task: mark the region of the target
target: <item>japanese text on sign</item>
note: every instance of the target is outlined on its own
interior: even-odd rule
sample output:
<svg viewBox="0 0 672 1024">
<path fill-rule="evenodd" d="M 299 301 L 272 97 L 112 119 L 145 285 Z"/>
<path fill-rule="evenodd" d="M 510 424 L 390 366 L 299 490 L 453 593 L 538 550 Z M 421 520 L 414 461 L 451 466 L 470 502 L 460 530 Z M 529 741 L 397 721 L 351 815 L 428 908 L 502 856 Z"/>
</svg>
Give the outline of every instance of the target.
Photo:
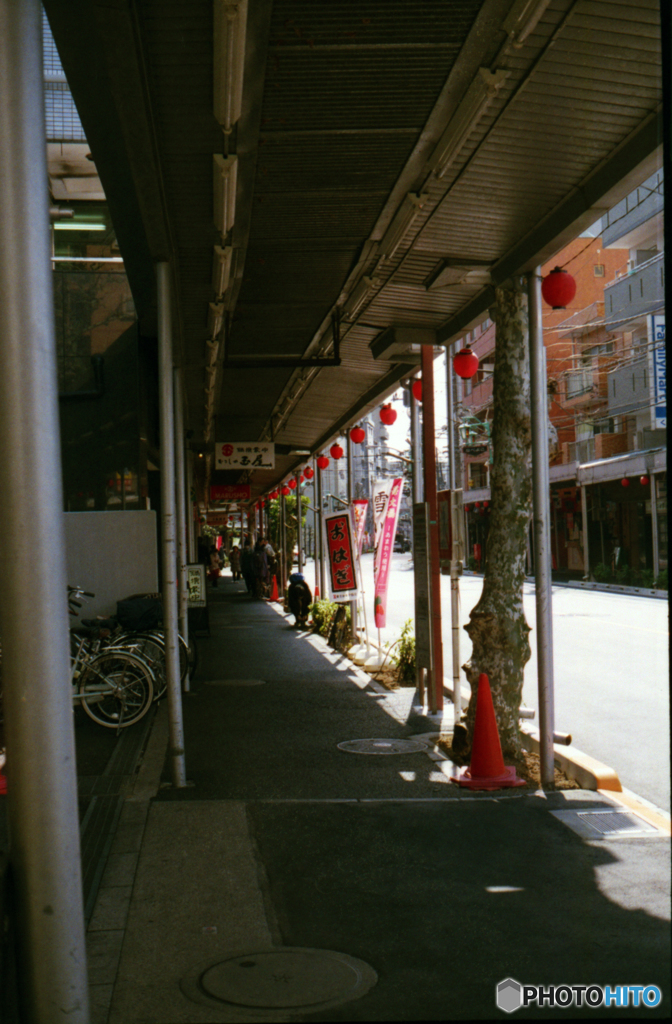
<svg viewBox="0 0 672 1024">
<path fill-rule="evenodd" d="M 357 597 L 357 583 L 352 523 L 348 510 L 325 516 L 325 527 L 330 588 L 334 601 L 349 601 Z"/>
<path fill-rule="evenodd" d="M 221 442 L 216 444 L 216 469 L 275 469 L 275 447 L 274 443 L 258 442 Z"/>
</svg>

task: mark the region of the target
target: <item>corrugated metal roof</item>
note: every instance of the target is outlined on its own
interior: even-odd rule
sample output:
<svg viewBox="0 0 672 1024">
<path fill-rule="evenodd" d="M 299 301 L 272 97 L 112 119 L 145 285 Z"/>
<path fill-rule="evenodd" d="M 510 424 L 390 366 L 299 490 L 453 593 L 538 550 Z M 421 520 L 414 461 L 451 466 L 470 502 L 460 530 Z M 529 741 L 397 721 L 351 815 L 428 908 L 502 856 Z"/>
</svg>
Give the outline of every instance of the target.
<svg viewBox="0 0 672 1024">
<path fill-rule="evenodd" d="M 204 430 L 205 347 L 214 245 L 222 242 L 213 223 L 212 154 L 238 154 L 238 179 L 232 280 L 224 301 L 230 316 L 228 355 L 315 353 L 335 306 L 343 307 L 341 367 L 252 369 L 224 367 L 219 376 L 216 428 L 232 439 L 272 432 L 282 442 L 311 448 L 405 373 L 404 367 L 373 360 L 368 345 L 380 330 L 399 323 L 433 327 L 446 339 L 484 308 L 489 295 L 478 278 L 457 285 L 425 287 L 446 258 L 492 264 L 494 278 L 531 264 L 618 197 L 618 182 L 656 149 L 650 122 L 662 102 L 658 0 L 552 0 L 520 46 L 501 31 L 511 0 L 329 0 L 257 0 L 250 2 L 242 119 L 227 139 L 215 121 L 213 110 L 213 25 L 211 0 L 138 0 L 133 8 L 45 1 L 102 180 L 109 196 L 120 244 L 130 252 L 129 272 L 142 322 L 151 322 L 151 271 L 146 258 L 174 260 L 178 284 L 180 355 L 185 367 L 189 425 L 198 441 Z M 472 110 L 442 175 L 438 155 L 480 79 L 479 67 L 500 73 L 484 108 Z M 424 196 L 395 253 L 381 258 L 383 238 L 408 193 Z M 365 278 L 371 286 L 353 317 L 353 292 Z M 88 77 L 78 71 L 85 54 L 92 66 Z M 138 249 L 138 208 L 146 247 Z M 95 62 L 105 64 L 108 78 L 95 74 Z M 96 125 L 96 111 L 103 111 L 104 127 Z M 122 154 L 130 169 L 120 175 Z"/>
</svg>

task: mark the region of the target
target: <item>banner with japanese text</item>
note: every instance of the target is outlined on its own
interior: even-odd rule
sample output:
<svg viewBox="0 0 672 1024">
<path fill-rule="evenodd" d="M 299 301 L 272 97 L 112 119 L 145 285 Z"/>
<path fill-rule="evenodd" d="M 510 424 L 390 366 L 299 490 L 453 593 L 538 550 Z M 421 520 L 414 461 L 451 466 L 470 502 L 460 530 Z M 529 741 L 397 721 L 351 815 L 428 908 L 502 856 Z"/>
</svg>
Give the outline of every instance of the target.
<svg viewBox="0 0 672 1024">
<path fill-rule="evenodd" d="M 403 482 L 401 478 L 395 478 L 390 481 L 385 481 L 390 485 L 384 512 L 380 517 L 380 523 L 376 529 L 376 549 L 374 567 L 374 618 L 376 628 L 380 629 L 385 627 L 386 621 L 386 608 L 389 573 L 401 502 Z M 374 500 L 380 491 L 377 484 Z"/>
<path fill-rule="evenodd" d="M 324 515 L 324 523 L 329 582 L 332 600 L 336 602 L 348 602 L 357 598 L 358 592 L 355 556 L 354 532 L 350 513 L 350 509 Z"/>
<path fill-rule="evenodd" d="M 374 527 L 374 581 L 378 575 L 379 553 L 379 541 L 388 506 L 389 497 L 392 485 L 392 479 L 376 480 L 373 485 L 372 504 Z"/>
<path fill-rule="evenodd" d="M 352 509 L 354 514 L 355 526 L 356 548 L 359 557 L 361 557 L 365 528 L 368 505 L 368 498 L 356 498 L 352 500 Z"/>
</svg>

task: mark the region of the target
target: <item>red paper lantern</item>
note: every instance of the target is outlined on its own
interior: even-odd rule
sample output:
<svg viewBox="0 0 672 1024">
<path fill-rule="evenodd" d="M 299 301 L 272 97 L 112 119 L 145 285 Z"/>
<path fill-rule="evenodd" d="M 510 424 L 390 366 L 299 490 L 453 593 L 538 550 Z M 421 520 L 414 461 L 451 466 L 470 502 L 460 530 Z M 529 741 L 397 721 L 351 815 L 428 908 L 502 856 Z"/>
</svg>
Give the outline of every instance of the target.
<svg viewBox="0 0 672 1024">
<path fill-rule="evenodd" d="M 563 309 L 571 302 L 576 293 L 576 281 L 570 273 L 557 266 L 543 279 L 541 289 L 543 298 L 554 310 Z"/>
<path fill-rule="evenodd" d="M 334 444 L 330 449 L 330 454 L 334 460 L 339 460 L 343 457 L 344 451 L 342 447 L 338 444 Z"/>
<path fill-rule="evenodd" d="M 413 381 L 412 388 L 412 393 L 416 401 L 422 401 L 422 380 L 423 379 L 419 378 Z"/>
<path fill-rule="evenodd" d="M 359 444 L 365 440 L 366 434 L 365 430 L 361 426 L 357 426 L 350 431 L 350 437 L 353 443 Z"/>
<path fill-rule="evenodd" d="M 381 422 L 386 425 L 392 425 L 396 421 L 397 413 L 392 407 L 390 403 L 382 406 L 379 414 Z"/>
<path fill-rule="evenodd" d="M 305 468 L 304 472 L 305 478 L 309 480 L 313 478 L 314 474 L 314 469 L 313 471 L 312 467 L 309 466 Z"/>
<path fill-rule="evenodd" d="M 319 457 L 318 456 L 317 460 L 317 465 L 320 470 L 325 470 L 329 465 L 329 458 L 323 455 Z"/>
<path fill-rule="evenodd" d="M 626 478 L 622 478 L 620 482 L 621 482 L 621 486 L 625 488 L 629 487 L 630 481 Z"/>
<path fill-rule="evenodd" d="M 270 493 L 269 498 L 272 500 L 276 500 L 278 497 L 278 492 L 279 491 L 275 490 Z"/>
<path fill-rule="evenodd" d="M 640 477 L 640 485 L 645 486 L 649 485 L 649 477 L 645 475 L 644 475 Z"/>
<path fill-rule="evenodd" d="M 476 508 L 480 508 L 481 504 L 480 502 L 475 502 L 474 507 Z"/>
<path fill-rule="evenodd" d="M 281 491 L 282 495 L 286 497 L 290 494 L 290 489 L 286 485 L 282 487 Z"/>
<path fill-rule="evenodd" d="M 297 480 L 293 478 L 288 481 L 288 487 L 292 490 L 296 488 L 297 484 Z"/>
<path fill-rule="evenodd" d="M 469 347 L 465 347 L 456 354 L 453 361 L 453 367 L 456 374 L 463 379 L 469 379 L 473 377 L 478 370 L 479 362 L 478 356 L 473 353 Z"/>
<path fill-rule="evenodd" d="M 466 512 L 470 511 L 471 507 L 470 505 L 465 505 L 465 512 Z"/>
<path fill-rule="evenodd" d="M 489 504 L 489 502 L 488 501 L 484 501 L 483 504 L 483 508 L 488 508 Z"/>
</svg>

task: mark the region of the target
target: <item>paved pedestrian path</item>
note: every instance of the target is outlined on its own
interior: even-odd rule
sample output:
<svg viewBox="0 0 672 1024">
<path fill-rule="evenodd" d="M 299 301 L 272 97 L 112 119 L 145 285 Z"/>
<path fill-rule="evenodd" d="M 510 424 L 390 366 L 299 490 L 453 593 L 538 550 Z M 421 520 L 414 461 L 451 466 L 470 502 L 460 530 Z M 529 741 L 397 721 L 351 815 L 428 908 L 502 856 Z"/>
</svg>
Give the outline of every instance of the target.
<svg viewBox="0 0 672 1024">
<path fill-rule="evenodd" d="M 219 587 L 210 607 L 211 636 L 199 642 L 201 661 L 192 692 L 183 697 L 188 788 L 173 790 L 164 765 L 168 736 L 165 704 L 158 712 L 137 782 L 123 809 L 89 930 L 89 957 L 94 1024 L 158 1024 L 263 1020 L 349 1021 L 481 1019 L 507 1015 L 496 1007 L 496 985 L 509 977 L 522 985 L 660 985 L 665 995 L 659 1007 L 627 1010 L 628 1015 L 669 1016 L 669 842 L 657 832 L 601 833 L 597 828 L 638 823 L 605 795 L 585 791 L 472 793 L 450 783 L 450 766 L 426 750 L 380 755 L 345 752 L 338 744 L 375 738 L 390 746 L 428 733 L 432 726 L 414 708 L 410 689 L 388 695 L 317 637 L 296 631 L 278 607 L 250 600 L 239 583 Z M 558 1008 L 529 1009 L 533 1016 L 556 1016 Z M 562 1010 L 570 1016 L 586 1016 L 586 1007 Z"/>
</svg>

